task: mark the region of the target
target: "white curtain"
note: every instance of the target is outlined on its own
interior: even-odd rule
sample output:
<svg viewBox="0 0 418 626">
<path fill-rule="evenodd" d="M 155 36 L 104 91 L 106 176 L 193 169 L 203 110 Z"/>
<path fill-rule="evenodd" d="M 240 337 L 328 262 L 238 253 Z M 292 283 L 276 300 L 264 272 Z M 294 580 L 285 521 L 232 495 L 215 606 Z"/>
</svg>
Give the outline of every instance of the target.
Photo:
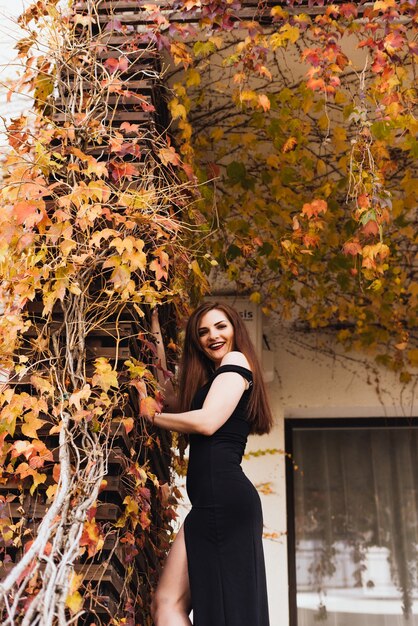
<svg viewBox="0 0 418 626">
<path fill-rule="evenodd" d="M 292 428 L 293 461 L 298 466 L 293 475 L 294 494 L 297 618 L 298 626 L 411 626 L 418 626 L 418 429 L 411 426 L 389 427 L 330 427 L 319 424 Z"/>
</svg>

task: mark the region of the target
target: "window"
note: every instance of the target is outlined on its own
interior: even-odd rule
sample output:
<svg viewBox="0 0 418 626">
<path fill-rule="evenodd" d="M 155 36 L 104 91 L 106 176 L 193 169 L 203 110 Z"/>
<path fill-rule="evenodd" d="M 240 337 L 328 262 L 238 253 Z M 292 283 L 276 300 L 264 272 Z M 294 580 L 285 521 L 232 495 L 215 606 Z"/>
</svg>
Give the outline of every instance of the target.
<svg viewBox="0 0 418 626">
<path fill-rule="evenodd" d="M 288 472 L 288 494 L 292 626 L 314 626 L 331 624 L 335 626 L 418 626 L 418 427 L 412 423 L 350 420 L 287 420 L 287 450 L 292 454 Z"/>
</svg>

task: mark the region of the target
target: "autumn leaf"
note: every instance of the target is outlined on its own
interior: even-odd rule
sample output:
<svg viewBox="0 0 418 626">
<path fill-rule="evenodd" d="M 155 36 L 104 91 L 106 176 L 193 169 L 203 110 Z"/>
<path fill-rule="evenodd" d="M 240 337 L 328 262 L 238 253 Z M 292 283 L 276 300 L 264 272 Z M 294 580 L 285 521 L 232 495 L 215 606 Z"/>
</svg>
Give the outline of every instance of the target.
<svg viewBox="0 0 418 626">
<path fill-rule="evenodd" d="M 289 152 L 293 150 L 294 150 L 298 143 L 296 138 L 292 136 L 287 139 L 284 144 L 282 148 L 282 152 L 285 153 Z"/>
<path fill-rule="evenodd" d="M 54 388 L 50 381 L 44 378 L 37 375 L 32 375 L 30 378 L 30 382 L 41 394 L 45 394 L 50 396 L 54 396 Z"/>
<path fill-rule="evenodd" d="M 168 277 L 169 257 L 167 253 L 161 249 L 158 250 L 153 253 L 157 258 L 152 261 L 149 265 L 150 269 L 155 272 L 156 280 L 167 279 Z"/>
<path fill-rule="evenodd" d="M 347 255 L 351 255 L 354 256 L 361 253 L 362 249 L 362 247 L 358 241 L 352 241 L 350 242 L 346 242 L 343 247 L 343 253 Z"/>
<path fill-rule="evenodd" d="M 112 367 L 108 361 L 105 357 L 98 357 L 94 362 L 95 373 L 92 379 L 92 386 L 98 386 L 106 392 L 108 392 L 112 388 L 118 388 L 119 386 L 117 375 L 117 373 Z"/>
<path fill-rule="evenodd" d="M 77 410 L 81 411 L 81 401 L 90 399 L 91 392 L 91 388 L 89 384 L 85 384 L 81 390 L 74 392 L 70 395 L 69 402 L 69 406 L 75 406 Z"/>
<path fill-rule="evenodd" d="M 160 408 L 155 399 L 149 396 L 141 399 L 140 404 L 140 414 L 147 418 L 153 418 L 156 412 L 159 412 Z"/>
<path fill-rule="evenodd" d="M 112 74 L 117 71 L 124 72 L 128 69 L 129 64 L 128 60 L 125 56 L 121 56 L 118 58 L 108 58 L 103 64 L 106 69 Z"/>
<path fill-rule="evenodd" d="M 83 574 L 77 574 L 72 571 L 71 576 L 69 589 L 69 593 L 66 600 L 66 605 L 70 610 L 72 614 L 76 614 L 80 612 L 83 606 L 83 598 L 78 590 L 83 582 Z"/>
<path fill-rule="evenodd" d="M 317 217 L 321 213 L 326 213 L 327 209 L 327 202 L 321 199 L 316 199 L 309 203 L 304 203 L 302 210 L 302 214 L 307 216 L 308 218 Z"/>
<path fill-rule="evenodd" d="M 387 9 L 391 8 L 396 7 L 396 0 L 378 0 L 374 2 L 373 6 L 373 10 L 375 11 L 379 11 L 383 12 L 387 11 Z"/>
<path fill-rule="evenodd" d="M 185 68 L 189 66 L 192 61 L 192 57 L 189 52 L 186 45 L 181 42 L 173 41 L 170 45 L 170 52 L 173 57 L 175 65 L 182 63 Z"/>
<path fill-rule="evenodd" d="M 147 530 L 151 525 L 151 521 L 147 512 L 145 511 L 141 511 L 139 518 L 139 522 L 142 529 L 143 530 Z"/>
<path fill-rule="evenodd" d="M 32 413 L 24 415 L 24 422 L 21 428 L 22 434 L 26 436 L 31 439 L 36 439 L 38 435 L 37 436 L 37 432 L 47 421 L 37 418 L 36 415 Z"/>
<path fill-rule="evenodd" d="M 138 176 L 139 172 L 137 166 L 131 163 L 125 162 L 115 161 L 110 162 L 111 173 L 111 177 L 117 182 L 124 178 L 131 180 L 133 176 Z"/>
<path fill-rule="evenodd" d="M 124 131 L 126 133 L 138 134 L 139 129 L 139 125 L 137 124 L 132 124 L 128 122 L 123 122 L 120 126 L 120 130 Z"/>
<path fill-rule="evenodd" d="M 13 212 L 16 218 L 18 224 L 25 224 L 27 228 L 31 228 L 40 222 L 45 216 L 45 204 L 43 201 L 39 202 L 29 201 L 19 201 L 13 208 Z"/>
<path fill-rule="evenodd" d="M 180 158 L 174 147 L 171 146 L 166 148 L 161 148 L 158 153 L 160 159 L 163 165 L 167 166 L 170 163 L 176 166 L 180 165 Z"/>
<path fill-rule="evenodd" d="M 104 544 L 104 539 L 100 528 L 95 519 L 94 518 L 90 520 L 86 520 L 84 524 L 83 530 L 79 545 L 82 547 L 87 547 L 88 557 L 91 558 L 101 550 Z"/>
<path fill-rule="evenodd" d="M 121 421 L 125 429 L 125 431 L 127 435 L 133 430 L 135 422 L 134 421 L 133 417 L 124 417 Z"/>
<path fill-rule="evenodd" d="M 173 120 L 179 119 L 186 120 L 187 118 L 187 114 L 185 106 L 179 102 L 179 101 L 176 97 L 169 102 L 169 109 Z"/>
<path fill-rule="evenodd" d="M 270 106 L 271 106 L 270 100 L 267 95 L 263 94 L 260 94 L 257 99 L 258 106 L 264 110 L 264 112 L 266 112 L 270 110 Z"/>
</svg>

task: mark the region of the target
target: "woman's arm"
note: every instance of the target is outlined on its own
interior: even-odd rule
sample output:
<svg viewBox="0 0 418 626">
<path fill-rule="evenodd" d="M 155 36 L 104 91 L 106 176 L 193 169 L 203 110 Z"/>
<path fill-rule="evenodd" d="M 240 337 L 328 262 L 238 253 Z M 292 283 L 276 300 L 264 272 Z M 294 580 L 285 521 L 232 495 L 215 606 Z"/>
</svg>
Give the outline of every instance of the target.
<svg viewBox="0 0 418 626">
<path fill-rule="evenodd" d="M 201 409 L 176 414 L 166 413 L 156 413 L 153 424 L 163 428 L 185 433 L 197 433 L 209 436 L 215 432 L 224 424 L 234 411 L 243 393 L 247 387 L 247 382 L 241 375 L 235 372 L 224 372 L 214 379 L 204 403 Z M 248 368 L 248 362 L 242 353 L 232 352 L 224 357 L 221 365 L 232 364 Z"/>
<path fill-rule="evenodd" d="M 168 371 L 166 357 L 157 308 L 156 307 L 152 310 L 151 319 L 151 332 L 155 338 L 156 349 L 159 365 L 156 369 L 157 373 L 157 377 L 164 399 L 164 407 L 175 412 L 178 406 L 178 401 L 171 378 L 166 378 L 163 371 Z"/>
</svg>

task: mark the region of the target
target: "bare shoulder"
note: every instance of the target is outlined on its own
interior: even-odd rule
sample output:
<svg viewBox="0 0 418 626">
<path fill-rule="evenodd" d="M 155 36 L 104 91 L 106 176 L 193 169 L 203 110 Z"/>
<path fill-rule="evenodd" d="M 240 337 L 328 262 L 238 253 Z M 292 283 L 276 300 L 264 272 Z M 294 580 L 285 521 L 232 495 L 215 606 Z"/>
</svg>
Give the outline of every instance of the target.
<svg viewBox="0 0 418 626">
<path fill-rule="evenodd" d="M 224 356 L 222 360 L 221 365 L 236 365 L 251 370 L 249 363 L 247 359 L 244 354 L 238 351 L 231 351 Z"/>
</svg>

